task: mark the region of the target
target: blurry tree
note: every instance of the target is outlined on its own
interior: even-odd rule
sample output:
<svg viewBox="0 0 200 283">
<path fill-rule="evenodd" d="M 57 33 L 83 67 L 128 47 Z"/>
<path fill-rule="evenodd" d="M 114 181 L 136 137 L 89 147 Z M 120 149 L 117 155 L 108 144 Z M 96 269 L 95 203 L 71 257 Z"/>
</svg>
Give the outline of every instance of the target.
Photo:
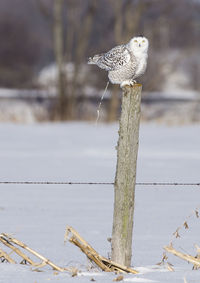
<svg viewBox="0 0 200 283">
<path fill-rule="evenodd" d="M 19 0 L 15 1 L 9 0 L 0 0 L 0 38 L 1 42 L 0 47 L 0 86 L 6 87 L 25 88 L 29 88 L 34 86 L 34 78 L 42 64 L 44 64 L 46 60 L 47 54 L 49 54 L 49 46 L 48 33 L 45 33 L 45 26 L 35 6 L 35 0 Z"/>
<path fill-rule="evenodd" d="M 70 0 L 66 1 L 67 7 L 66 12 L 67 16 L 66 33 L 66 49 L 65 54 L 67 61 L 72 61 L 74 65 L 72 80 L 69 84 L 68 80 L 68 97 L 70 106 L 68 111 L 70 118 L 75 118 L 76 101 L 76 97 L 78 89 L 80 90 L 79 80 L 80 74 L 80 68 L 81 64 L 86 61 L 86 52 L 88 48 L 90 39 L 91 31 L 92 33 L 93 23 L 94 19 L 97 8 L 97 0 L 90 0 L 84 1 L 84 6 L 81 0 L 77 0 L 76 2 Z"/>
<path fill-rule="evenodd" d="M 57 67 L 57 89 L 59 101 L 58 106 L 58 116 L 59 114 L 61 120 L 65 120 L 67 114 L 67 110 L 66 89 L 66 75 L 64 57 L 64 45 L 63 18 L 62 10 L 63 12 L 63 0 L 54 0 L 54 9 L 53 7 L 54 13 L 53 35 L 54 50 Z"/>
<path fill-rule="evenodd" d="M 97 6 L 97 0 L 86 0 L 83 5 L 81 0 L 74 1 L 68 0 L 56 0 L 49 2 L 42 0 L 38 0 L 38 2 L 40 9 L 47 18 L 52 18 L 51 10 L 53 4 L 53 37 L 54 49 L 58 73 L 58 90 L 59 104 L 58 113 L 61 119 L 74 119 L 76 116 L 76 96 L 80 87 L 78 79 L 79 75 L 80 66 L 85 60 L 85 56 L 88 46 L 94 18 Z M 66 62 L 73 62 L 73 67 L 69 76 L 68 71 L 66 67 Z"/>
<path fill-rule="evenodd" d="M 6 87 L 30 87 L 32 83 L 32 79 L 34 75 L 35 70 L 34 65 L 39 59 L 40 55 L 40 49 L 38 46 L 39 39 L 36 34 L 29 34 L 29 27 L 23 18 L 14 17 L 9 13 L 0 17 L 0 36 L 1 40 L 0 51 L 0 85 Z"/>
</svg>

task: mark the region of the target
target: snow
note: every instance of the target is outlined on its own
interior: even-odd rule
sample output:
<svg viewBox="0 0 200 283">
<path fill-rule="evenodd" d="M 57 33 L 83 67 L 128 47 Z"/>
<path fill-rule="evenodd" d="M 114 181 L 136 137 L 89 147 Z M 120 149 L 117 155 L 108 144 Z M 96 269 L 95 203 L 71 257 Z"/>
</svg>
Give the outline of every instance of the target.
<svg viewBox="0 0 200 283">
<path fill-rule="evenodd" d="M 19 239 L 60 266 L 75 266 L 81 271 L 76 278 L 66 273 L 54 274 L 50 267 L 45 267 L 43 272 L 34 272 L 30 266 L 15 265 L 0 263 L 0 282 L 4 283 L 61 282 L 90 282 L 92 277 L 98 282 L 111 282 L 118 275 L 105 273 L 95 270 L 86 270 L 90 265 L 85 257 L 78 248 L 69 243 L 64 244 L 64 235 L 66 226 L 70 224 L 74 228 L 102 255 L 107 257 L 110 252 L 110 244 L 106 239 L 111 236 L 112 226 L 113 198 L 113 187 L 109 185 L 102 186 L 76 185 L 71 186 L 63 185 L 0 185 L 0 222 L 1 232 L 7 232 Z M 36 124 L 28 125 L 0 124 L 1 137 L 0 142 L 0 155 L 1 181 L 83 181 L 112 182 L 114 178 L 116 162 L 117 124 L 108 125 L 88 123 L 77 123 Z M 200 271 L 191 270 L 193 266 L 169 254 L 169 262 L 174 264 L 175 272 L 170 272 L 163 266 L 155 265 L 161 261 L 164 246 L 170 243 L 173 233 L 199 205 L 200 191 L 199 187 L 153 187 L 137 186 L 136 191 L 133 250 L 132 264 L 140 273 L 136 275 L 124 275 L 124 282 L 158 282 L 183 283 L 185 277 L 188 283 L 200 283 Z M 173 127 L 147 123 L 141 125 L 137 177 L 137 182 L 159 181 L 186 182 L 199 182 L 200 150 L 200 125 Z M 199 220 L 193 216 L 188 219 L 189 230 L 180 229 L 181 239 L 173 239 L 174 246 L 181 251 L 195 255 L 194 243 L 199 244 Z"/>
</svg>

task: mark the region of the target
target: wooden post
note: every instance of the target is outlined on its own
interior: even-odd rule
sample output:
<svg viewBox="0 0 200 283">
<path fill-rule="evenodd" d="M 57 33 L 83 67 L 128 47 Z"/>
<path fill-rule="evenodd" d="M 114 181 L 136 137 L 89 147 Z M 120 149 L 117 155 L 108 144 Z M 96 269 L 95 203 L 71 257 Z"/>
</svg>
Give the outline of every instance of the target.
<svg viewBox="0 0 200 283">
<path fill-rule="evenodd" d="M 118 146 L 117 147 L 117 163 L 115 181 L 114 214 L 113 216 L 112 247 L 112 260 L 118 263 L 129 267 L 131 265 L 132 247 L 132 236 L 133 224 L 134 204 L 136 175 L 137 154 L 138 152 L 139 134 L 140 112 L 142 85 L 136 83 L 133 87 L 127 86 L 123 87 L 122 108 L 120 122 Z"/>
</svg>

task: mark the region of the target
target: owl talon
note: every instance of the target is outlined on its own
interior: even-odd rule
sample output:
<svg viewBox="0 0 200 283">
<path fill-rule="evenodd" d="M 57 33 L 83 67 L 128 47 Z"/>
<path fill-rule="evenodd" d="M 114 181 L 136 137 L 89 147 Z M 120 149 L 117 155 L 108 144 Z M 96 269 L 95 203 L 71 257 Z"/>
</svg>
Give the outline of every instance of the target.
<svg viewBox="0 0 200 283">
<path fill-rule="evenodd" d="M 127 85 L 130 85 L 130 81 L 128 80 L 124 81 L 120 84 L 121 89 L 122 88 Z"/>
<path fill-rule="evenodd" d="M 125 80 L 127 81 L 123 81 L 120 85 L 121 89 L 122 88 L 127 85 L 129 86 L 133 86 L 136 82 L 135 80 Z"/>
<path fill-rule="evenodd" d="M 137 81 L 135 80 L 131 80 L 132 84 L 132 85 L 137 84 Z"/>
</svg>

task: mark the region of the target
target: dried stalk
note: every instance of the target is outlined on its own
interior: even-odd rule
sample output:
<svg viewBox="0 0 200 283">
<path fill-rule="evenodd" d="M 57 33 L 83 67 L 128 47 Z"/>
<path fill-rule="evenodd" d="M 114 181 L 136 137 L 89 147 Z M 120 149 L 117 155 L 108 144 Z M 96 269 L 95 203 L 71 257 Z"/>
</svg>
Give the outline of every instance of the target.
<svg viewBox="0 0 200 283">
<path fill-rule="evenodd" d="M 16 262 L 5 252 L 1 249 L 0 250 L 0 258 L 2 258 L 2 257 L 10 263 L 15 264 Z"/>
<path fill-rule="evenodd" d="M 174 236 L 177 240 L 177 238 L 181 238 L 180 232 L 182 229 L 183 228 L 187 229 L 185 230 L 189 229 L 189 227 L 188 222 L 191 217 L 196 216 L 196 218 L 199 218 L 199 207 L 197 207 L 191 214 L 187 216 L 183 224 L 177 228 L 175 232 L 173 234 L 173 238 Z M 173 239 L 172 237 L 171 241 L 171 243 Z"/>
<path fill-rule="evenodd" d="M 90 260 L 95 262 L 103 271 L 109 272 L 110 270 L 110 268 L 109 268 L 103 263 L 101 259 L 95 252 L 95 255 L 91 249 L 90 251 L 90 248 L 81 244 L 81 242 L 79 242 L 73 235 L 69 240 L 70 242 L 74 244 L 81 249 L 82 252 L 86 254 L 86 255 Z"/>
<path fill-rule="evenodd" d="M 103 257 L 97 253 L 97 251 L 92 248 L 78 233 L 79 232 L 75 231 L 72 227 L 67 227 L 66 229 L 65 238 L 65 242 L 68 238 L 69 233 L 73 234 L 72 235 L 69 239 L 69 241 L 81 249 L 82 252 L 86 254 L 86 255 L 89 259 L 97 264 L 103 271 L 110 272 L 116 272 L 131 273 L 135 274 L 139 273 L 135 270 L 119 264 L 107 259 L 108 258 Z"/>
<path fill-rule="evenodd" d="M 81 241 L 84 246 L 88 247 L 89 250 L 93 253 L 97 255 L 98 255 L 98 253 L 84 240 L 76 230 L 71 227 L 68 226 L 66 229 L 65 237 L 64 237 L 66 242 L 67 239 L 70 232 L 71 233 L 76 237 L 74 238 L 76 238 L 80 241 Z"/>
<path fill-rule="evenodd" d="M 31 253 L 37 257 L 42 260 L 42 266 L 46 265 L 45 264 L 49 265 L 54 269 L 61 272 L 65 271 L 66 269 L 59 267 L 53 263 L 48 259 L 41 255 L 37 252 L 30 248 L 26 245 L 20 241 L 16 239 L 9 236 L 8 234 L 2 233 L 0 236 L 0 241 L 2 238 L 2 236 L 6 238 L 6 243 L 11 242 L 17 245 Z M 19 254 L 19 250 L 17 248 L 18 252 L 16 252 L 16 247 L 15 250 L 13 248 L 13 250 L 24 258 L 27 261 L 28 258 L 28 262 L 35 266 L 41 266 L 41 264 L 35 264 L 32 260 L 30 263 L 30 259 L 25 255 L 22 256 L 21 254 L 22 254 L 20 250 L 20 254 Z M 9 243 L 9 245 L 13 246 Z"/>
<path fill-rule="evenodd" d="M 17 248 L 10 243 L 10 241 L 9 241 L 4 237 L 6 237 L 5 234 L 0 234 L 0 240 L 3 244 L 11 249 L 17 254 L 25 260 L 25 261 L 34 266 L 37 266 L 37 263 L 34 262 L 26 255 Z"/>
<path fill-rule="evenodd" d="M 171 246 L 167 246 L 163 248 L 168 252 L 173 254 L 178 257 L 191 263 L 195 266 L 196 266 L 200 267 L 200 259 L 198 259 L 190 255 L 182 253 L 176 250 Z"/>
</svg>

